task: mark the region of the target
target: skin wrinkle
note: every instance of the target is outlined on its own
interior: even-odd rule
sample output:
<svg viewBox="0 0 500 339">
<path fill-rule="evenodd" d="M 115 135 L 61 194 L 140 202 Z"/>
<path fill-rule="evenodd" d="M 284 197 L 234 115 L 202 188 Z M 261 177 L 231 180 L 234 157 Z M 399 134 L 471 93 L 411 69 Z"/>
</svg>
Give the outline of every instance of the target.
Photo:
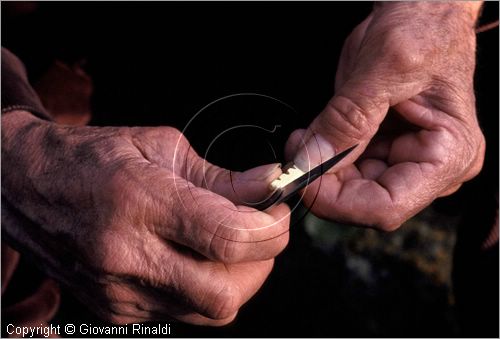
<svg viewBox="0 0 500 339">
<path fill-rule="evenodd" d="M 464 114 L 460 114 L 464 107 L 474 107 L 475 100 L 471 100 L 469 93 L 474 93 L 468 90 L 464 91 L 436 76 L 434 78 L 432 87 L 427 95 L 435 107 L 435 111 L 440 111 L 460 121 L 463 125 L 468 126 L 471 118 L 470 113 L 474 109 L 464 110 Z M 469 96 L 469 98 L 464 98 L 459 92 Z M 443 93 L 452 92 L 444 98 Z"/>
<path fill-rule="evenodd" d="M 388 168 L 387 164 L 383 161 L 374 159 L 368 159 L 362 163 L 360 167 L 360 171 L 363 178 L 376 181 L 386 170 Z"/>
<path fill-rule="evenodd" d="M 227 226 L 223 226 L 226 228 L 221 228 L 221 223 L 227 224 L 227 220 L 233 220 L 228 218 L 235 218 L 235 220 L 239 218 L 236 214 L 236 210 L 232 209 L 233 210 L 228 212 L 220 221 L 217 215 L 212 215 L 209 220 L 214 220 L 213 226 L 217 227 L 217 231 L 206 229 L 205 232 L 215 244 L 215 240 L 220 242 L 224 242 L 229 241 L 234 242 L 249 241 L 239 237 L 244 234 L 241 232 L 236 233 L 231 229 L 227 229 Z M 195 226 L 201 231 L 206 227 L 200 226 L 206 224 L 207 219 L 204 215 L 200 215 L 198 209 L 196 211 L 196 216 L 189 219 L 195 220 L 195 225 L 185 227 L 188 229 Z M 216 203 L 211 199 L 208 203 L 206 211 L 212 211 L 209 204 Z M 227 232 L 231 232 L 229 233 L 234 234 L 239 238 L 234 238 L 234 236 L 226 236 Z M 242 246 L 235 243 L 230 246 Z M 247 236 L 251 235 L 246 232 L 244 233 Z M 212 239 L 214 236 L 218 239 Z M 204 235 L 201 237 L 206 238 L 206 236 Z M 235 224 L 231 221 L 231 225 Z M 201 220 L 197 223 L 196 220 Z M 222 232 L 218 230 L 222 230 Z"/>
<path fill-rule="evenodd" d="M 233 317 L 214 321 L 194 312 L 200 309 L 209 316 L 221 317 L 236 311 L 261 285 L 269 272 L 269 265 L 259 261 L 264 257 L 274 258 L 287 243 L 287 208 L 280 205 L 266 214 L 234 205 L 228 200 L 197 186 L 203 186 L 202 161 L 179 131 L 169 128 L 68 128 L 34 120 L 26 112 L 12 112 L 2 118 L 2 159 L 19 170 L 1 174 L 8 189 L 6 200 L 11 199 L 19 214 L 38 223 L 19 230 L 7 216 L 2 216 L 5 232 L 27 250 L 52 274 L 79 295 L 81 300 L 102 315 L 115 322 L 142 319 L 150 320 L 165 310 L 175 318 L 194 323 L 224 324 Z M 336 94 L 352 100 L 343 111 L 329 110 L 327 120 L 352 128 L 349 135 L 338 124 L 326 125 L 322 117 L 315 120 L 326 126 L 313 126 L 310 130 L 326 133 L 335 148 L 341 148 L 341 143 L 361 145 L 349 161 L 354 161 L 367 143 L 364 161 L 345 165 L 337 174 L 325 176 L 314 211 L 324 216 L 358 224 L 366 224 L 390 231 L 446 190 L 461 184 L 465 176 L 481 167 L 482 155 L 477 153 L 485 145 L 474 112 L 473 80 L 475 39 L 470 11 L 462 9 L 466 4 L 418 3 L 382 3 L 349 39 L 340 61 L 338 81 Z M 399 115 L 416 126 L 400 123 L 400 130 L 377 128 L 393 103 Z M 210 167 L 207 186 L 225 195 L 227 175 L 216 167 Z M 384 172 L 373 174 L 369 160 L 380 158 L 388 165 Z M 239 264 L 215 263 L 206 258 L 212 246 L 215 253 Z M 34 122 L 38 123 L 23 140 L 13 130 Z M 106 291 L 114 285 L 131 287 L 127 294 L 111 296 Z M 427 113 L 410 104 L 415 95 L 425 105 Z M 386 141 L 372 143 L 371 136 L 376 132 L 384 136 Z M 311 202 L 314 190 L 306 190 L 306 201 Z M 425 140 L 426 131 L 433 131 L 433 140 Z M 142 318 L 125 315 L 135 310 Z M 128 262 L 117 262 L 117 257 Z"/>
<path fill-rule="evenodd" d="M 88 243 L 91 245 L 90 249 L 94 249 L 93 255 L 97 258 L 106 258 L 109 262 L 108 264 L 103 261 L 96 260 L 97 266 L 94 266 L 103 272 L 101 273 L 94 272 L 90 275 L 102 283 L 109 283 L 109 278 L 112 277 L 118 278 L 117 280 L 122 282 L 125 277 L 119 278 L 118 274 L 110 264 L 114 262 L 120 264 L 115 259 L 118 252 L 115 252 L 120 249 L 118 248 L 111 249 L 112 253 L 100 252 L 95 252 L 95 247 L 92 246 L 92 241 Z M 119 180 L 115 174 L 115 180 L 108 181 L 98 189 L 92 188 L 92 195 L 101 196 L 103 192 L 108 192 L 108 188 L 113 187 L 118 187 L 120 182 L 123 182 L 121 175 Z M 131 196 L 130 194 L 122 194 L 125 192 L 121 189 L 118 189 L 119 195 L 115 194 L 115 198 L 118 197 L 117 206 L 124 203 L 127 204 L 132 201 L 130 200 Z M 82 272 L 87 272 L 88 270 L 83 268 L 83 266 L 78 262 L 73 261 L 73 264 L 69 264 L 68 260 L 66 271 L 74 273 L 78 271 Z M 135 173 L 134 171 L 138 169 L 133 166 L 129 168 L 129 172 L 121 172 L 125 174 L 125 182 L 135 182 L 134 176 L 130 177 L 130 173 Z M 158 271 L 153 267 L 152 263 L 146 260 L 144 263 L 138 266 L 146 266 L 150 274 L 154 274 L 150 272 L 156 273 Z M 139 198 L 144 195 L 148 195 L 152 189 L 146 186 L 142 187 L 142 192 L 134 195 Z M 132 238 L 125 238 L 121 239 L 114 236 L 110 233 L 112 239 L 121 243 L 125 243 L 130 244 Z M 117 173 L 118 169 L 124 165 L 116 164 L 109 168 L 107 173 Z M 128 247 L 131 248 L 131 252 L 126 252 L 120 251 L 120 255 L 123 259 L 123 256 L 127 257 L 130 255 L 134 256 L 132 251 L 139 251 L 139 249 L 133 249 L 133 247 Z M 202 316 L 194 316 L 196 321 L 207 323 L 211 321 L 208 319 L 204 320 L 199 318 Z M 75 284 L 67 277 L 59 277 L 67 283 Z M 85 154 L 81 152 L 80 156 L 84 155 L 83 156 L 87 159 L 92 156 L 92 152 Z M 121 219 L 111 218 L 105 217 L 104 219 L 110 220 L 114 223 L 118 222 Z M 152 287 L 148 282 L 148 288 L 159 288 L 160 285 L 155 284 L 154 283 Z M 123 215 L 120 217 L 130 220 L 131 215 Z M 114 215 L 113 210 L 107 209 L 108 215 Z M 106 242 L 102 235 L 93 239 L 101 239 L 101 241 Z M 177 291 L 170 291 L 172 292 L 166 292 L 174 295 L 180 293 Z M 118 272 L 122 271 L 127 270 L 125 266 L 123 269 L 119 267 Z M 123 226 L 118 226 L 116 223 L 114 227 L 118 229 L 123 228 Z M 207 195 L 209 192 L 202 191 L 201 195 Z M 66 179 L 66 182 L 71 185 L 72 177 L 71 180 Z M 99 203 L 110 204 L 105 201 L 101 200 Z M 126 208 L 123 210 L 130 211 L 134 208 Z M 189 319 L 190 312 L 182 312 L 188 314 L 187 319 Z M 127 188 L 132 188 L 135 184 L 131 186 L 129 184 Z M 106 298 L 98 297 L 98 299 L 105 300 Z M 106 313 L 107 311 L 105 309 L 100 313 Z M 131 229 L 136 229 L 135 234 L 137 236 L 137 231 L 136 227 Z M 85 297 L 81 300 L 86 302 Z M 112 142 L 111 144 L 107 144 L 112 148 Z M 123 153 L 122 155 L 118 155 L 118 157 L 123 157 Z M 152 210 L 157 209 L 157 207 L 153 207 Z M 183 279 L 183 277 L 176 277 L 179 279 Z M 198 190 L 197 194 L 200 195 L 200 191 Z M 227 267 L 223 267 L 225 272 Z M 137 218 L 141 219 L 140 214 Z M 87 281 L 85 278 L 81 281 Z M 99 159 L 95 162 L 99 163 Z M 56 267 L 53 271 L 57 271 Z M 112 319 L 118 320 L 116 317 Z M 167 276 L 170 273 L 166 272 Z M 80 288 L 85 288 L 84 285 Z M 234 292 L 239 294 L 239 291 Z M 82 151 L 86 151 L 83 148 Z M 102 153 L 106 155 L 106 152 Z M 50 190 L 50 187 L 46 188 Z M 71 202 L 70 204 L 67 206 L 71 206 Z M 69 243 L 66 240 L 65 243 Z M 88 288 L 88 282 L 86 288 Z M 136 205 L 137 203 L 132 204 Z M 88 130 L 84 132 L 88 132 Z M 190 293 L 189 291 L 186 293 Z"/>
<path fill-rule="evenodd" d="M 362 123 L 360 119 L 359 121 L 352 120 L 349 113 L 354 111 L 361 112 L 360 108 L 349 106 L 352 108 L 348 111 L 341 109 L 330 100 L 327 107 L 327 111 L 330 110 L 331 114 L 325 114 L 322 120 L 323 124 L 321 124 L 323 130 L 327 130 L 329 134 L 334 134 L 339 138 L 344 138 L 346 141 L 352 138 L 361 139 L 374 132 L 369 130 L 371 125 L 368 122 L 366 118 Z M 337 117 L 336 121 L 332 120 L 332 116 Z M 353 101 L 347 99 L 348 105 Z M 334 150 L 337 152 L 339 151 L 338 147 Z M 337 115 L 332 112 L 338 112 L 340 113 Z"/>
<path fill-rule="evenodd" d="M 365 151 L 360 146 L 352 158 L 364 152 L 356 164 L 361 172 L 350 166 L 337 169 L 337 180 L 325 180 L 321 194 L 311 207 L 313 212 L 334 220 L 340 216 L 352 223 L 368 222 L 375 206 L 373 202 L 354 198 L 362 194 L 380 202 L 385 191 L 391 194 L 391 201 L 402 201 L 389 210 L 397 209 L 401 218 L 388 214 L 382 222 L 394 229 L 394 222 L 402 222 L 416 213 L 450 188 L 458 188 L 462 182 L 473 177 L 482 166 L 484 149 L 484 139 L 477 121 L 473 88 L 475 53 L 474 14 L 474 6 L 464 3 L 385 3 L 377 4 L 371 15 L 352 32 L 343 48 L 337 74 L 335 101 L 340 96 L 354 100 L 354 106 L 363 107 L 362 102 L 367 97 L 380 98 L 368 112 L 351 110 L 348 115 L 326 108 L 309 128 L 322 136 L 335 148 L 368 142 Z M 376 133 L 374 139 L 362 125 L 363 132 L 345 135 L 346 116 L 351 124 L 372 117 L 368 122 Z M 407 122 L 399 124 L 399 131 L 385 121 L 391 120 L 391 114 L 386 115 L 385 101 Z M 385 189 L 361 185 L 357 179 L 361 173 L 366 180 L 382 182 Z M 375 163 L 371 164 L 368 159 L 381 159 L 389 166 L 377 173 Z M 426 171 L 426 175 L 414 173 L 413 165 Z M 306 191 L 305 202 L 313 202 L 310 192 Z"/>
<path fill-rule="evenodd" d="M 214 232 L 211 235 L 210 241 L 208 246 L 208 250 L 211 255 L 211 257 L 218 261 L 225 263 L 231 262 L 231 261 L 240 257 L 235 254 L 236 247 L 234 241 L 241 241 L 239 240 L 233 240 L 231 236 L 229 241 L 227 236 L 221 237 L 220 233 L 226 234 L 227 232 L 226 220 L 229 220 L 231 225 L 233 224 L 232 212 L 223 219 L 219 222 L 216 222 L 217 225 Z M 236 235 L 241 235 L 241 232 L 236 232 Z M 220 231 L 222 229 L 225 231 Z"/>
<path fill-rule="evenodd" d="M 184 322 L 186 317 L 190 317 L 195 319 L 193 322 L 200 325 L 213 323 L 213 320 L 205 317 L 198 313 L 193 311 L 189 311 L 184 308 L 187 306 L 180 306 L 172 303 L 168 300 L 167 305 L 162 305 L 152 302 L 147 302 L 151 305 L 159 305 L 155 308 L 147 307 L 140 303 L 136 304 L 140 306 L 138 307 L 147 311 L 150 315 L 149 319 L 145 318 L 147 316 L 143 315 L 141 323 L 146 320 L 167 321 L 170 319 L 176 319 Z M 120 314 L 122 316 L 128 313 L 122 311 Z M 136 314 L 130 312 L 130 315 L 136 316 Z M 168 312 L 166 312 L 166 306 L 168 306 Z M 220 323 L 223 324 L 228 322 L 226 321 Z"/>
<path fill-rule="evenodd" d="M 134 135 L 132 135 L 131 139 L 132 145 L 134 145 L 137 150 L 142 157 L 146 160 L 148 164 L 151 164 L 152 162 L 149 157 L 148 154 L 148 152 L 144 151 L 140 144 Z"/>
<path fill-rule="evenodd" d="M 114 288 L 120 288 L 124 290 L 124 295 L 113 299 L 115 304 L 124 304 L 135 305 L 140 310 L 144 310 L 148 312 L 163 310 L 165 309 L 165 304 L 169 305 L 168 309 L 177 309 L 180 307 L 172 305 L 179 303 L 179 300 L 172 300 L 171 296 L 176 294 L 170 288 L 164 289 L 162 293 L 155 293 L 151 292 L 159 289 L 151 289 L 152 285 L 150 285 L 148 281 L 144 279 L 137 280 L 133 277 L 126 278 L 119 285 L 115 285 Z M 146 296 L 147 304 L 155 307 L 147 307 L 142 305 L 143 299 L 136 300 L 137 293 L 141 294 Z M 119 315 L 133 315 L 135 314 L 124 312 L 123 309 L 115 314 Z M 183 307 L 188 307 L 189 302 L 182 302 Z M 186 314 L 191 311 L 186 312 L 177 312 Z M 164 314 L 172 315 L 172 314 L 165 312 Z M 159 299 L 163 303 L 158 303 Z"/>
<path fill-rule="evenodd" d="M 151 319 L 156 316 L 160 316 L 161 321 L 167 321 L 171 318 L 168 314 L 159 312 L 160 311 L 154 311 L 153 309 L 149 309 L 137 302 L 121 302 L 120 304 L 116 305 L 116 309 L 113 313 L 119 316 L 125 317 L 129 316 L 130 317 L 134 317 L 138 319 L 143 319 L 143 321 L 148 321 L 146 320 Z"/>
<path fill-rule="evenodd" d="M 209 309 L 212 307 L 211 302 L 217 298 L 217 296 L 214 297 L 214 296 L 208 293 L 208 290 L 205 291 L 207 292 L 203 294 L 199 296 L 198 297 L 198 304 L 201 305 L 205 305 L 203 306 L 198 308 L 197 311 L 204 316 L 207 316 L 213 319 L 217 318 L 215 317 L 214 317 L 212 313 Z M 209 302 L 206 301 L 209 300 Z"/>
<path fill-rule="evenodd" d="M 165 289 L 165 287 L 172 283 L 172 279 L 175 268 L 175 264 L 172 264 L 172 256 L 168 254 L 165 258 L 157 256 L 153 256 L 151 257 L 145 256 L 143 260 L 143 265 L 139 266 L 138 274 L 147 278 L 143 281 L 148 283 L 144 286 L 150 286 L 155 289 Z M 158 246 L 158 250 L 163 252 L 164 248 L 162 246 Z M 165 263 L 170 263 L 166 266 Z"/>
<path fill-rule="evenodd" d="M 29 202 L 25 201 L 21 198 L 19 194 L 14 194 L 15 190 L 15 187 L 25 187 L 28 181 L 28 177 L 17 177 L 15 182 L 13 184 L 10 188 L 9 181 L 4 179 L 5 172 L 2 172 L 2 195 L 6 198 L 11 202 L 17 207 L 29 204 Z M 20 171 L 28 171 L 28 165 L 24 163 L 21 159 L 21 154 L 17 153 L 10 153 L 4 152 L 4 148 L 11 147 L 17 148 L 21 145 L 15 144 L 11 146 L 6 136 L 4 139 L 6 133 L 2 133 L 2 162 L 6 167 L 10 163 L 16 164 L 16 168 Z M 31 133 L 31 128 L 36 127 L 35 122 L 25 127 L 20 129 L 20 133 L 14 136 L 16 137 L 19 136 L 23 138 L 28 138 L 24 140 L 31 140 L 27 137 L 26 133 Z M 36 164 L 37 162 L 33 162 Z"/>
<path fill-rule="evenodd" d="M 220 170 L 207 162 L 204 164 L 196 163 L 190 168 L 193 169 L 194 167 L 194 172 L 190 172 L 189 177 L 193 182 L 197 186 L 215 192 L 220 189 L 216 183 L 223 182 L 229 182 L 229 171 L 225 170 Z"/>
<path fill-rule="evenodd" d="M 214 259 L 218 261 L 226 262 L 232 257 L 228 256 L 227 247 L 229 246 L 228 241 L 221 238 L 217 236 L 220 232 L 221 227 L 222 227 L 221 223 L 217 222 L 216 227 L 213 233 L 209 235 L 209 239 L 208 245 L 207 252 L 210 253 L 209 257 Z M 222 252 L 221 247 L 220 242 L 222 242 Z"/>
<path fill-rule="evenodd" d="M 184 285 L 180 284 L 176 287 L 175 293 L 170 293 L 176 297 L 177 303 L 183 305 L 189 309 L 194 309 L 199 312 L 204 313 L 204 309 L 203 305 L 207 304 L 203 297 L 193 295 Z M 208 293 L 213 290 L 213 287 L 221 284 L 214 282 L 215 278 L 209 275 L 212 275 L 210 270 L 206 270 L 206 275 L 203 280 L 206 282 L 206 286 L 202 286 L 202 290 Z M 193 272 L 186 273 L 186 269 L 190 265 L 178 265 L 179 269 L 177 272 L 181 275 L 177 277 L 176 281 L 182 281 L 183 277 L 189 279 L 193 276 Z M 219 268 L 223 266 L 219 264 L 209 262 L 202 258 L 202 261 L 198 261 L 198 264 L 205 265 L 209 264 L 213 266 L 217 265 Z"/>
<path fill-rule="evenodd" d="M 212 302 L 212 306 L 211 304 L 206 311 L 210 318 L 219 319 L 223 319 L 229 317 L 237 311 L 237 305 L 239 305 L 239 302 L 235 300 L 236 294 L 228 284 L 224 284 L 216 294 L 211 298 Z"/>
<path fill-rule="evenodd" d="M 450 177 L 456 176 L 459 173 L 464 175 L 472 168 L 478 167 L 477 172 L 473 175 L 476 176 L 482 167 L 484 148 L 481 152 L 481 145 L 484 145 L 484 138 L 482 138 L 477 147 L 469 142 L 464 143 L 465 147 L 462 151 L 462 155 L 458 156 L 454 153 L 443 151 L 440 157 L 438 157 L 440 166 L 444 168 L 448 168 L 448 172 Z M 449 147 L 454 147 L 454 141 L 461 136 L 463 132 L 455 132 L 454 129 L 446 129 L 446 133 L 450 135 Z M 456 166 L 451 166 L 448 164 L 453 164 Z"/>
<path fill-rule="evenodd" d="M 406 113 L 402 113 L 406 119 L 407 119 L 411 122 L 414 121 L 418 121 L 422 127 L 428 130 L 438 128 L 444 121 L 429 107 L 418 101 L 425 101 L 422 96 L 419 95 L 415 97 L 408 100 L 408 102 L 413 103 L 414 108 L 410 114 Z M 404 102 L 398 105 L 399 108 L 402 105 L 409 106 Z M 419 100 L 422 98 L 424 100 Z M 400 109 L 397 110 L 401 111 Z"/>
</svg>

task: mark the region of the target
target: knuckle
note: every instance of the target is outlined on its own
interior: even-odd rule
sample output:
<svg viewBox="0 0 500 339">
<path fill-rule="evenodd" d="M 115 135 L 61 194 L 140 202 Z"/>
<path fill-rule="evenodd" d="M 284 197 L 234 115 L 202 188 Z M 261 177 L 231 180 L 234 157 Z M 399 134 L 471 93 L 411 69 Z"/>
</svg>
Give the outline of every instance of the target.
<svg viewBox="0 0 500 339">
<path fill-rule="evenodd" d="M 474 146 L 474 148 L 472 152 L 473 156 L 471 157 L 473 160 L 472 165 L 470 169 L 466 179 L 470 179 L 478 175 L 481 171 L 484 164 L 485 153 L 486 147 L 486 141 L 483 133 L 479 130 L 479 137 L 477 141 Z"/>
<path fill-rule="evenodd" d="M 233 285 L 228 283 L 224 283 L 222 288 L 213 296 L 211 301 L 206 311 L 208 317 L 212 319 L 224 319 L 228 318 L 232 316 L 238 311 L 239 307 L 239 296 L 238 289 Z"/>
<path fill-rule="evenodd" d="M 161 134 L 163 138 L 167 137 L 168 142 L 175 145 L 177 143 L 179 147 L 189 147 L 190 144 L 189 144 L 188 140 L 182 132 L 176 128 L 169 126 L 162 126 L 164 127 L 159 127 L 158 130 Z"/>
<path fill-rule="evenodd" d="M 402 223 L 398 222 L 396 222 L 393 220 L 384 220 L 378 223 L 378 229 L 379 229 L 385 232 L 393 232 L 399 229 Z"/>
<path fill-rule="evenodd" d="M 224 326 L 229 324 L 232 322 L 233 322 L 237 315 L 238 311 L 229 317 L 223 319 L 213 320 L 209 320 L 206 325 L 216 327 Z"/>
<path fill-rule="evenodd" d="M 422 55 L 417 51 L 415 51 L 411 48 L 396 48 L 391 51 L 389 57 L 390 63 L 396 67 L 396 69 L 402 72 L 408 72 L 417 70 L 421 69 L 424 65 L 424 59 Z"/>
<path fill-rule="evenodd" d="M 367 103 L 362 107 L 350 99 L 344 96 L 337 96 L 330 100 L 325 110 L 326 114 L 322 115 L 324 121 L 322 125 L 327 127 L 327 128 L 338 136 L 348 139 L 361 139 L 374 134 L 375 130 L 374 125 L 369 115 L 371 104 Z"/>
<path fill-rule="evenodd" d="M 139 127 L 132 131 L 132 142 L 140 152 L 142 157 L 146 158 L 148 161 L 159 164 L 163 166 L 167 166 L 171 165 L 170 160 L 179 152 L 177 155 L 184 155 L 189 148 L 189 143 L 184 135 L 176 128 L 168 126 L 163 126 L 159 127 L 149 128 Z"/>
<path fill-rule="evenodd" d="M 139 128 L 139 133 L 148 139 L 150 138 L 154 139 L 158 138 L 163 139 L 167 138 L 168 141 L 179 139 L 181 139 L 183 142 L 185 139 L 184 135 L 177 128 L 169 126 L 160 126 L 152 128 Z"/>
<path fill-rule="evenodd" d="M 383 46 L 384 56 L 391 67 L 394 67 L 396 71 L 403 72 L 407 72 L 421 69 L 424 65 L 425 61 L 425 55 L 418 44 L 416 44 L 414 39 L 408 39 L 403 32 L 392 30 L 387 32 L 387 36 Z"/>
<path fill-rule="evenodd" d="M 385 232 L 392 232 L 398 230 L 404 221 L 402 217 L 399 212 L 401 210 L 396 205 L 389 210 L 387 210 L 380 212 L 376 216 L 375 228 Z"/>
</svg>

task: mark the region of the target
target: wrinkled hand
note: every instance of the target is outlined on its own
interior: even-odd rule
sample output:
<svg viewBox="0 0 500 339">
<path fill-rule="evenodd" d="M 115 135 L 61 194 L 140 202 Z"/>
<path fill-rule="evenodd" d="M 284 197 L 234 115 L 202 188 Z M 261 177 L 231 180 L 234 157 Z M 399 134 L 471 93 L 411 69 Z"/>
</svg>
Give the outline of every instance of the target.
<svg viewBox="0 0 500 339">
<path fill-rule="evenodd" d="M 241 305 L 257 291 L 271 270 L 274 258 L 286 245 L 288 240 L 289 210 L 283 203 L 265 213 L 232 203 L 243 200 L 254 201 L 266 194 L 268 183 L 282 172 L 277 165 L 262 166 L 243 173 L 232 173 L 212 165 L 199 158 L 179 131 L 172 128 L 107 128 L 62 126 L 38 119 L 26 112 L 18 111 L 2 115 L 2 227 L 6 235 L 37 260 L 47 272 L 68 287 L 89 307 L 109 321 L 123 323 L 175 319 L 197 324 L 222 325 L 232 320 Z"/>
<path fill-rule="evenodd" d="M 295 163 L 306 169 L 355 144 L 360 145 L 343 163 L 342 169 L 334 174 L 328 174 L 310 186 L 304 193 L 305 204 L 312 205 L 312 211 L 322 217 L 352 223 L 374 226 L 384 230 L 392 230 L 432 202 L 435 198 L 451 194 L 480 171 L 483 162 L 485 142 L 476 117 L 473 78 L 475 63 L 475 40 L 474 25 L 481 3 L 377 3 L 372 13 L 350 35 L 344 45 L 336 77 L 336 93 L 324 110 L 312 123 L 307 131 L 299 130 L 292 133 L 285 151 L 291 159 L 295 154 Z"/>
</svg>

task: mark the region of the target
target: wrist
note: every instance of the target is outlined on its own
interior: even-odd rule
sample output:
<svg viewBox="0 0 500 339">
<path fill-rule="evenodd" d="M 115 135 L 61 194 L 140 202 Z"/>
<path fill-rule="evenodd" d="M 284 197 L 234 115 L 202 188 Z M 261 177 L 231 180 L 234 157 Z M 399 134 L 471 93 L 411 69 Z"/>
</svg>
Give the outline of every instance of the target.
<svg viewBox="0 0 500 339">
<path fill-rule="evenodd" d="M 2 158 L 2 195 L 10 201 L 22 196 L 23 188 L 33 169 L 39 167 L 42 155 L 40 151 L 40 145 L 46 130 L 50 122 L 38 118 L 29 112 L 20 110 L 2 114 L 1 132 L 2 134 L 1 138 L 2 142 L 1 146 Z"/>
<path fill-rule="evenodd" d="M 462 24 L 467 25 L 473 29 L 480 15 L 483 1 L 457 1 L 455 2 L 376 2 L 373 10 L 391 11 L 395 10 L 410 17 L 418 17 L 420 14 L 429 15 L 436 18 L 442 18 L 443 16 L 447 18 L 452 18 L 456 20 L 460 20 Z"/>
<path fill-rule="evenodd" d="M 19 109 L 6 112 L 1 115 L 2 122 L 1 126 L 2 134 L 2 140 L 3 142 L 4 133 L 7 133 L 9 135 L 14 132 L 21 128 L 31 125 L 35 128 L 35 125 L 41 125 L 51 123 L 41 119 L 36 116 L 32 113 L 28 111 Z"/>
<path fill-rule="evenodd" d="M 45 120 L 40 119 L 28 111 L 20 110 L 15 110 L 1 115 L 2 153 L 2 161 L 6 161 L 10 155 L 13 155 L 18 151 L 26 145 L 32 144 L 35 145 L 35 139 L 39 138 L 42 131 L 51 123 Z"/>
</svg>

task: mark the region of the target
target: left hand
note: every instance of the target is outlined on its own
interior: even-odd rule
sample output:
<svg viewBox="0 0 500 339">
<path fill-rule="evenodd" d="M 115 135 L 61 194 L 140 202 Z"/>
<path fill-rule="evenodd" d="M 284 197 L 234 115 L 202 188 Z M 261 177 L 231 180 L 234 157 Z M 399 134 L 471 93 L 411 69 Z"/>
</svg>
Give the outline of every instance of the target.
<svg viewBox="0 0 500 339">
<path fill-rule="evenodd" d="M 262 212 L 241 204 L 256 201 L 269 193 L 269 183 L 282 172 L 277 164 L 265 165 L 242 172 L 233 172 L 213 165 L 198 156 L 182 133 L 170 127 L 72 127 L 41 120 L 26 111 L 13 111 L 2 115 L 2 234 L 18 248 L 104 320 L 119 324 L 174 319 L 193 324 L 219 326 L 231 322 L 242 305 L 255 294 L 270 273 L 275 257 L 287 246 L 290 212 L 285 203 Z"/>
<path fill-rule="evenodd" d="M 481 3 L 434 3 L 416 2 L 410 3 L 377 3 L 369 17 L 356 28 L 345 42 L 336 76 L 336 94 L 307 130 L 293 132 L 285 149 L 289 158 L 295 156 L 295 163 L 304 170 L 312 163 L 316 165 L 348 147 L 359 144 L 357 148 L 343 163 L 339 171 L 325 175 L 305 190 L 304 200 L 318 216 L 356 224 L 369 225 L 385 230 L 393 230 L 439 197 L 451 194 L 480 171 L 484 156 L 485 142 L 476 117 L 473 78 L 475 63 L 475 38 L 474 25 Z M 306 143 L 301 147 L 301 139 Z"/>
</svg>

